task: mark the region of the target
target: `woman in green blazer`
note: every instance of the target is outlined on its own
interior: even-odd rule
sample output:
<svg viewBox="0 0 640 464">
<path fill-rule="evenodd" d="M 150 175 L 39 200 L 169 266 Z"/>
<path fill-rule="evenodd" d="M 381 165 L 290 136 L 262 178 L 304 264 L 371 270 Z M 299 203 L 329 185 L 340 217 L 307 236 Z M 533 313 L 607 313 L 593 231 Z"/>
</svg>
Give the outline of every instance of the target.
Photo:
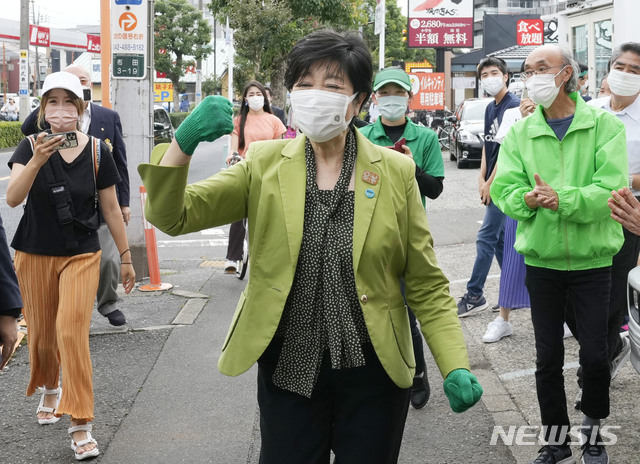
<svg viewBox="0 0 640 464">
<path fill-rule="evenodd" d="M 145 213 L 149 221 L 172 236 L 227 224 L 248 217 L 251 262 L 249 283 L 241 296 L 217 366 L 223 374 L 241 375 L 258 361 L 258 399 L 261 417 L 261 463 L 327 463 L 332 449 L 338 463 L 397 463 L 415 367 L 408 316 L 400 289 L 400 277 L 406 281 L 407 300 L 420 321 L 426 339 L 445 382 L 444 389 L 454 411 L 462 412 L 477 402 L 483 391 L 470 371 L 466 347 L 447 280 L 438 266 L 416 182 L 414 164 L 402 155 L 372 144 L 349 124 L 371 91 L 372 65 L 369 50 L 357 35 L 318 30 L 296 44 L 288 57 L 285 84 L 290 91 L 295 125 L 305 133 L 295 139 L 252 143 L 245 160 L 201 182 L 186 185 L 190 158 L 198 143 L 231 132 L 231 104 L 223 97 L 207 97 L 180 126 L 170 147 L 156 147 L 152 163 L 138 167 L 148 193 Z"/>
</svg>

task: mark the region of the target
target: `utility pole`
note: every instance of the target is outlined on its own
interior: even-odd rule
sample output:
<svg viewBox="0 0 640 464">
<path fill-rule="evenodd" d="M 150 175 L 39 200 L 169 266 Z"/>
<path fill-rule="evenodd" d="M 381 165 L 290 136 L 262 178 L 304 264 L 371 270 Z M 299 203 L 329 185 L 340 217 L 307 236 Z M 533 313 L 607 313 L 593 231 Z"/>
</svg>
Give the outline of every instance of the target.
<svg viewBox="0 0 640 464">
<path fill-rule="evenodd" d="M 39 48 L 36 44 L 35 49 L 35 66 L 34 75 L 33 92 L 33 96 L 38 96 L 38 90 L 40 78 L 39 65 Z M 39 23 L 39 12 L 36 18 L 35 4 L 35 0 L 31 0 L 32 8 L 32 24 L 37 26 Z"/>
<path fill-rule="evenodd" d="M 233 79 L 234 55 L 233 36 L 233 32 L 229 25 L 229 19 L 227 16 L 226 25 L 226 30 L 228 45 L 228 97 L 232 104 L 234 100 Z"/>
<path fill-rule="evenodd" d="M 195 97 L 195 104 L 196 106 L 201 102 L 202 98 L 202 60 L 200 57 L 197 61 L 196 70 L 196 74 Z M 198 7 L 201 13 L 204 14 L 203 0 L 199 0 Z"/>
<path fill-rule="evenodd" d="M 148 264 L 143 223 L 140 187 L 142 183 L 136 168 L 139 164 L 149 162 L 153 139 L 153 95 L 152 86 L 154 38 L 153 32 L 154 10 L 153 0 L 144 0 L 140 5 L 110 0 L 110 48 L 101 45 L 103 53 L 111 53 L 112 98 L 113 107 L 120 115 L 127 152 L 129 171 L 131 220 L 127 230 L 133 265 L 139 280 L 149 275 Z"/>
<path fill-rule="evenodd" d="M 20 27 L 20 65 L 19 76 L 20 121 L 24 121 L 30 113 L 29 109 L 28 80 L 29 73 L 28 69 L 29 61 L 28 57 L 29 47 L 29 0 L 21 0 Z"/>
<path fill-rule="evenodd" d="M 110 13 L 110 0 L 100 0 L 100 25 L 101 67 L 101 103 L 103 107 L 112 108 L 111 97 L 111 77 L 110 70 L 111 62 Z"/>
</svg>

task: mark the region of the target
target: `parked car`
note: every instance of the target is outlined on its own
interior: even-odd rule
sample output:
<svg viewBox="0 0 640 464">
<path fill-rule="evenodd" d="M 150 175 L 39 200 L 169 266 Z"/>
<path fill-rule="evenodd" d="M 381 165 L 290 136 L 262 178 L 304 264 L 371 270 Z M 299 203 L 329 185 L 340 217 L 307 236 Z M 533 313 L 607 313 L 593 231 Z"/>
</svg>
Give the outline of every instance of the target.
<svg viewBox="0 0 640 464">
<path fill-rule="evenodd" d="M 154 146 L 160 143 L 170 143 L 174 137 L 174 130 L 168 113 L 162 106 L 156 105 L 154 107 Z"/>
<path fill-rule="evenodd" d="M 628 336 L 630 341 L 631 349 L 630 359 L 633 366 L 640 374 L 640 314 L 639 310 L 640 294 L 640 266 L 631 270 L 628 276 L 628 285 L 630 290 L 628 293 L 629 303 L 628 301 L 629 327 Z"/>
<path fill-rule="evenodd" d="M 483 143 L 484 121 L 484 116 L 486 107 L 494 98 L 473 98 L 463 101 L 457 108 L 452 119 L 454 126 L 450 134 L 450 160 L 456 162 L 458 168 L 463 168 L 473 163 L 479 166 L 481 161 Z"/>
</svg>

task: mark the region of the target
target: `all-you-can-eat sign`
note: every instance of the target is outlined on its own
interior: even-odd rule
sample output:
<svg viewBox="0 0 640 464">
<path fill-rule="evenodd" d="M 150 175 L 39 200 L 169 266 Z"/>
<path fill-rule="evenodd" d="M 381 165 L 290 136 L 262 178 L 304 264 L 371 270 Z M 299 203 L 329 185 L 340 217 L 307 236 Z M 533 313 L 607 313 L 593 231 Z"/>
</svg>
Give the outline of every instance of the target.
<svg viewBox="0 0 640 464">
<path fill-rule="evenodd" d="M 409 0 L 408 21 L 408 46 L 415 48 L 473 48 L 473 0 Z"/>
</svg>

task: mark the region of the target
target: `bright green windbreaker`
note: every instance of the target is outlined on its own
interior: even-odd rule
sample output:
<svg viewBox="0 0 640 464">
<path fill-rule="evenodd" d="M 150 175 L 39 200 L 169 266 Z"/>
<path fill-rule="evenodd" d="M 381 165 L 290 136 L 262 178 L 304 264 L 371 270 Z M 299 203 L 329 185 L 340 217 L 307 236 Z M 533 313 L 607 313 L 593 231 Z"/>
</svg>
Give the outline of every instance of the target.
<svg viewBox="0 0 640 464">
<path fill-rule="evenodd" d="M 611 218 L 607 202 L 611 192 L 628 185 L 628 169 L 625 127 L 615 116 L 603 110 L 588 105 L 574 92 L 570 97 L 577 102 L 574 118 L 563 140 L 559 141 L 545 120 L 541 106 L 530 116 L 513 125 L 501 145 L 495 178 L 491 186 L 491 198 L 501 210 L 518 222 L 515 249 L 524 256 L 527 265 L 558 270 L 582 270 L 608 266 L 623 243 L 622 227 Z M 536 173 L 559 194 L 559 206 L 556 212 L 543 208 L 531 209 L 525 204 L 524 195 L 535 187 L 534 175 Z"/>
</svg>

